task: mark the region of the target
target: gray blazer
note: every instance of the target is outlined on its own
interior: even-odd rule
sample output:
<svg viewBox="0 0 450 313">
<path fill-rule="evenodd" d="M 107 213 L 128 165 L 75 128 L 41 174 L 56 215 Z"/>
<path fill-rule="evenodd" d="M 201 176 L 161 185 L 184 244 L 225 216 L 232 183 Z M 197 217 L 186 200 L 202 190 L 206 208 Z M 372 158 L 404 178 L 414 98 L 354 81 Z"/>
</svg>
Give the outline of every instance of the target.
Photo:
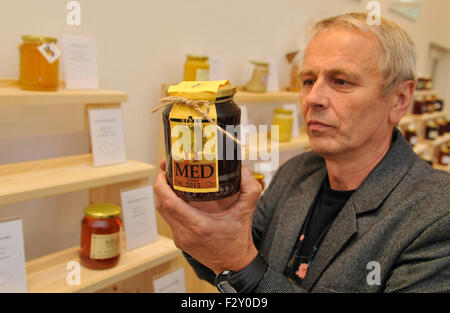
<svg viewBox="0 0 450 313">
<path fill-rule="evenodd" d="M 339 213 L 321 244 L 301 286 L 295 285 L 282 275 L 307 214 L 326 174 L 325 160 L 313 152 L 302 154 L 288 161 L 280 168 L 257 205 L 253 221 L 253 239 L 258 249 L 269 264 L 269 269 L 258 285 L 256 292 L 450 292 L 450 174 L 435 170 L 416 155 L 409 144 L 396 128 L 390 149 L 382 160 L 353 194 Z M 201 266 L 191 261 L 199 276 L 209 280 Z"/>
</svg>

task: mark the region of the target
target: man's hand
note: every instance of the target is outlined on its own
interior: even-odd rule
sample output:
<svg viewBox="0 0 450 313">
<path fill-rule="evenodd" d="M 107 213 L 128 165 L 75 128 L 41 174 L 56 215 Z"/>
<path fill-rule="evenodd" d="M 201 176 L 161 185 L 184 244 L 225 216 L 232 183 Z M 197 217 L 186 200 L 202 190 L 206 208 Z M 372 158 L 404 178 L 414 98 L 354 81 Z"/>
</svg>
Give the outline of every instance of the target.
<svg viewBox="0 0 450 313">
<path fill-rule="evenodd" d="M 239 271 L 251 263 L 258 253 L 253 243 L 252 232 L 252 220 L 254 211 L 261 192 L 261 186 L 253 177 L 249 169 L 244 166 L 241 172 L 241 189 L 239 193 L 231 197 L 217 201 L 199 202 L 191 202 L 187 203 L 177 196 L 167 183 L 164 172 L 158 175 L 154 188 L 157 199 L 157 209 L 171 227 L 175 245 L 212 270 L 217 274 L 226 270 Z M 161 162 L 161 169 L 165 171 L 165 162 Z"/>
</svg>

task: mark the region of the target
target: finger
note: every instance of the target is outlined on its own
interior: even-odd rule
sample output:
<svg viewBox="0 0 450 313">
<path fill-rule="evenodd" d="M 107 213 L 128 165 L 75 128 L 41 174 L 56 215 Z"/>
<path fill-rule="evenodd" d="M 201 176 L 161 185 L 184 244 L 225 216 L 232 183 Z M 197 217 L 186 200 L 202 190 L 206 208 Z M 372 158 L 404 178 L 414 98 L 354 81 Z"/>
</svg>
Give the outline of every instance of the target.
<svg viewBox="0 0 450 313">
<path fill-rule="evenodd" d="M 168 214 L 179 222 L 184 224 L 189 223 L 193 225 L 202 225 L 202 222 L 205 217 L 204 214 L 188 204 L 176 195 L 167 182 L 164 173 L 159 173 L 156 179 L 154 189 L 155 193 L 159 199 L 160 203 L 160 214 Z"/>
<path fill-rule="evenodd" d="M 160 168 L 162 171 L 166 171 L 166 160 L 164 159 L 162 159 L 160 163 Z"/>
</svg>

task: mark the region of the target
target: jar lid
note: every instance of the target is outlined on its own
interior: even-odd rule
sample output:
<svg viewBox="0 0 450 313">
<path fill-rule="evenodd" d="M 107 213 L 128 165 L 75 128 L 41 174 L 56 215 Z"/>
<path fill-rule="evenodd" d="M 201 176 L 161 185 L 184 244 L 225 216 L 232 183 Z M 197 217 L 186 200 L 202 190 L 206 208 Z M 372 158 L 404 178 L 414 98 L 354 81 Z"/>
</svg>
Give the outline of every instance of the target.
<svg viewBox="0 0 450 313">
<path fill-rule="evenodd" d="M 442 150 L 440 151 L 447 154 L 450 153 L 450 141 L 449 143 L 442 145 L 440 150 Z"/>
<path fill-rule="evenodd" d="M 187 57 L 189 59 L 204 60 L 208 60 L 209 58 L 209 56 L 204 55 L 200 55 L 188 54 Z"/>
<path fill-rule="evenodd" d="M 120 207 L 113 204 L 99 203 L 97 204 L 92 204 L 86 207 L 84 210 L 85 215 L 92 218 L 99 219 L 104 219 L 115 218 L 119 216 L 121 212 L 121 208 Z"/>
<path fill-rule="evenodd" d="M 416 127 L 414 123 L 410 123 L 407 128 L 409 132 L 410 131 L 416 131 Z"/>
<path fill-rule="evenodd" d="M 264 66 L 268 66 L 269 64 L 268 62 L 262 61 L 256 61 L 253 60 L 249 62 L 255 65 Z"/>
<path fill-rule="evenodd" d="M 261 180 L 264 179 L 264 174 L 255 172 L 252 172 L 253 177 L 257 180 Z"/>
<path fill-rule="evenodd" d="M 437 126 L 435 122 L 433 121 L 429 121 L 427 124 L 427 126 L 432 127 L 436 127 Z"/>
<path fill-rule="evenodd" d="M 57 38 L 51 37 L 42 36 L 30 35 L 23 35 L 22 38 L 22 40 L 27 41 L 33 41 L 48 42 L 52 42 L 56 43 L 57 42 Z"/>
<path fill-rule="evenodd" d="M 233 85 L 229 85 L 229 84 L 219 88 L 218 92 L 217 90 L 216 98 L 228 97 L 232 96 L 236 93 L 237 89 L 237 87 Z"/>
<path fill-rule="evenodd" d="M 274 109 L 275 113 L 286 114 L 291 114 L 294 112 L 291 110 L 280 108 L 276 108 Z"/>
</svg>

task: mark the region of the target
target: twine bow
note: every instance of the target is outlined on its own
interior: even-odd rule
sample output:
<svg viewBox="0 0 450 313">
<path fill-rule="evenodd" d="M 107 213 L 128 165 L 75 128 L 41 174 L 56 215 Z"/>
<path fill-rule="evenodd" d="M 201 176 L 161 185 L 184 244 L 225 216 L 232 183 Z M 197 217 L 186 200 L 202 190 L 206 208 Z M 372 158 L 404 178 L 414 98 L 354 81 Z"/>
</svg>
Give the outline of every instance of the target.
<svg viewBox="0 0 450 313">
<path fill-rule="evenodd" d="M 219 103 L 229 101 L 228 99 L 220 100 L 211 102 L 204 100 L 193 100 L 182 97 L 174 96 L 162 98 L 160 100 L 161 104 L 156 107 L 152 109 L 152 114 L 153 113 L 171 104 L 180 104 L 185 105 L 195 110 L 201 117 L 205 119 L 212 124 L 215 125 L 218 130 L 231 139 L 236 143 L 244 147 L 244 144 L 227 131 L 220 127 L 217 123 L 213 121 L 209 115 L 210 107 L 209 109 L 209 104 L 214 103 Z M 204 111 L 201 107 L 205 107 Z"/>
</svg>

